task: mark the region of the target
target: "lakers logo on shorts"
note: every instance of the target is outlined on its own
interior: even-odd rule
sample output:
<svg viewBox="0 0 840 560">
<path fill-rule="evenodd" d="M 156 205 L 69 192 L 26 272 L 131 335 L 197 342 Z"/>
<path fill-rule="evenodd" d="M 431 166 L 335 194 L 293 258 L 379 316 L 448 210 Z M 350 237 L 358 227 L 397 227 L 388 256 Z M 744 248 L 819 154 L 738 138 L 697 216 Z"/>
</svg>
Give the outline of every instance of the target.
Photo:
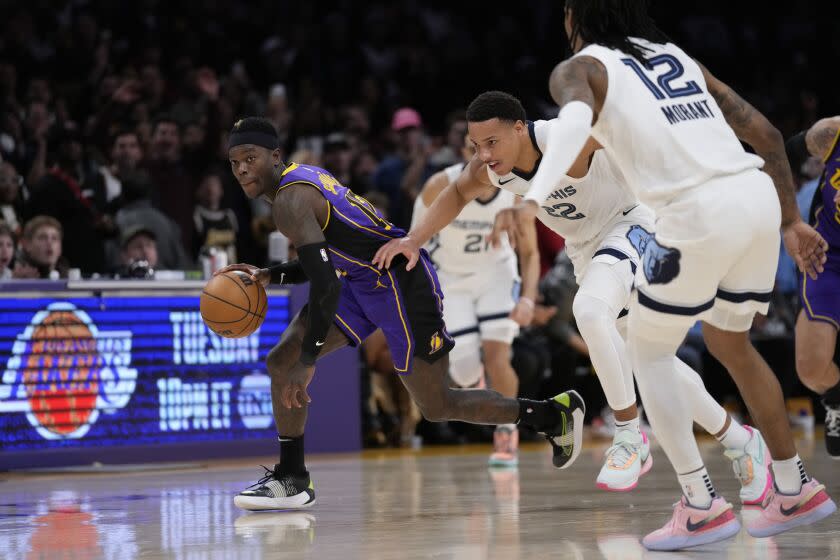
<svg viewBox="0 0 840 560">
<path fill-rule="evenodd" d="M 432 336 L 430 340 L 430 350 L 429 354 L 433 354 L 442 348 L 444 344 L 444 340 L 437 330 Z"/>
</svg>

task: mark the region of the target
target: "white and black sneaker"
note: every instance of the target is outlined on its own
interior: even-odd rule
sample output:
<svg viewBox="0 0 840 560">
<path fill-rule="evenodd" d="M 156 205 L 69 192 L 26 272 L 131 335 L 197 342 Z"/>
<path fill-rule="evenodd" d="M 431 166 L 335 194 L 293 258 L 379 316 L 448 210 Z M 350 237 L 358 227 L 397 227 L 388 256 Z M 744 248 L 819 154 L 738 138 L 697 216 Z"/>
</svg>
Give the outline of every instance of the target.
<svg viewBox="0 0 840 560">
<path fill-rule="evenodd" d="M 234 497 L 234 504 L 239 508 L 252 511 L 303 509 L 312 506 L 315 502 L 314 486 L 308 473 L 301 475 L 280 474 L 277 469 L 279 465 L 275 465 L 275 469 L 271 470 L 264 466 L 265 472 L 264 476 L 254 484 Z"/>
<path fill-rule="evenodd" d="M 826 410 L 825 423 L 825 441 L 828 454 L 834 459 L 840 460 L 840 406 L 827 404 L 824 402 L 823 404 Z"/>
</svg>

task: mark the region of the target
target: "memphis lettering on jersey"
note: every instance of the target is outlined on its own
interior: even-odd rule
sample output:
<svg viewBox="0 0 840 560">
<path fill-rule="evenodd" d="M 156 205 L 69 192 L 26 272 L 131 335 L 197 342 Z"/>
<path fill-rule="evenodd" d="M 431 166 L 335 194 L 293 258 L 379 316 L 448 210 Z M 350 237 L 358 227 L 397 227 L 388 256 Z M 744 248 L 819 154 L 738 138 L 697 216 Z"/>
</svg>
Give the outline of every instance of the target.
<svg viewBox="0 0 840 560">
<path fill-rule="evenodd" d="M 173 363 L 177 365 L 184 364 L 193 365 L 246 363 L 258 362 L 259 329 L 249 336 L 236 339 L 225 338 L 211 332 L 204 323 L 199 312 L 170 312 L 170 320 L 173 331 Z"/>
<path fill-rule="evenodd" d="M 674 124 L 679 122 L 692 120 L 714 118 L 715 115 L 709 106 L 708 100 L 703 100 L 699 101 L 695 101 L 684 103 L 676 103 L 666 106 L 660 108 L 670 124 Z"/>
<path fill-rule="evenodd" d="M 569 185 L 564 188 L 558 189 L 551 193 L 548 198 L 551 198 L 556 200 L 568 198 L 570 196 L 574 195 L 577 191 L 573 185 Z"/>
</svg>

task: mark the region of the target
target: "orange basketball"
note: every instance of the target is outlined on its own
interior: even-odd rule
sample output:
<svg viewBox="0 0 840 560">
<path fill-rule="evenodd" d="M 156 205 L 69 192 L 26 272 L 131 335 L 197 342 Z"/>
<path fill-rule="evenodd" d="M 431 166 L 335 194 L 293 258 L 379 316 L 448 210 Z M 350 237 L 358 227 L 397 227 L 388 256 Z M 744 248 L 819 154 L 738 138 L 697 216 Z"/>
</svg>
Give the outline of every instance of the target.
<svg viewBox="0 0 840 560">
<path fill-rule="evenodd" d="M 217 275 L 211 278 L 205 286 L 200 299 L 200 313 L 206 325 L 215 333 L 226 338 L 238 338 L 250 335 L 263 324 L 267 305 L 267 298 L 265 290 L 261 284 L 252 280 L 246 273 L 234 271 Z"/>
</svg>

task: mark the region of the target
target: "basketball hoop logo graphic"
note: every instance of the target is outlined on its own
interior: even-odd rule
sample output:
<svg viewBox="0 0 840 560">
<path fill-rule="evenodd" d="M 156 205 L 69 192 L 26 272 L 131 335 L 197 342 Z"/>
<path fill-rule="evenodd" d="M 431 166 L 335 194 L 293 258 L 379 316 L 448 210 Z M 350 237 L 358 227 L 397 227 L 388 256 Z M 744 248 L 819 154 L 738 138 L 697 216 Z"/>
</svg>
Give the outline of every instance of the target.
<svg viewBox="0 0 840 560">
<path fill-rule="evenodd" d="M 43 438 L 50 440 L 81 439 L 98 419 L 100 411 L 111 415 L 128 403 L 136 387 L 137 370 L 131 367 L 132 332 L 128 331 L 100 331 L 87 314 L 70 303 L 51 303 L 47 309 L 37 312 L 22 334 L 18 335 L 0 382 L 0 412 L 24 412 L 28 421 Z"/>
</svg>

